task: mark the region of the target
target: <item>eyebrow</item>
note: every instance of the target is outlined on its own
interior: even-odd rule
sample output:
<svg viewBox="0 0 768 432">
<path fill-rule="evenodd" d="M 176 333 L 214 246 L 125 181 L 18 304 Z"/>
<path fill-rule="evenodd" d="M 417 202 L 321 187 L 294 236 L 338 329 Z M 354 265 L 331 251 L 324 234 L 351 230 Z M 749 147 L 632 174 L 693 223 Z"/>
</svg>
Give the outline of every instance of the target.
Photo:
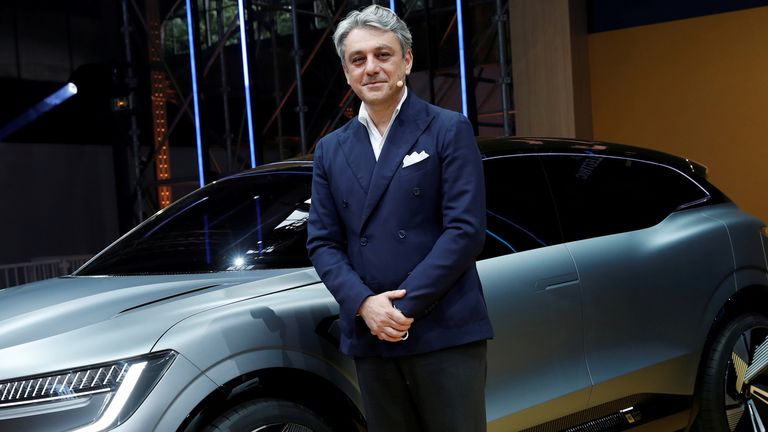
<svg viewBox="0 0 768 432">
<path fill-rule="evenodd" d="M 381 44 L 374 47 L 373 50 L 380 50 L 385 49 L 394 50 L 394 47 L 387 44 Z M 348 56 L 352 56 L 364 52 L 364 50 L 356 50 L 348 53 Z"/>
</svg>

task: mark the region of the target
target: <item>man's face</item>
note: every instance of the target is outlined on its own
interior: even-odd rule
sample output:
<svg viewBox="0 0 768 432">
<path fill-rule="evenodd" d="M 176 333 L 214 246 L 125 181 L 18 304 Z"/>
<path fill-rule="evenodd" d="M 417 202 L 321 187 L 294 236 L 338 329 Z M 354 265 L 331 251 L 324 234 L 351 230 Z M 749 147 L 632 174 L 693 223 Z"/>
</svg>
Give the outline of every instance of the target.
<svg viewBox="0 0 768 432">
<path fill-rule="evenodd" d="M 393 32 L 369 28 L 356 28 L 349 33 L 344 43 L 344 71 L 348 82 L 356 94 L 367 106 L 372 107 L 380 106 L 398 102 L 402 94 L 402 89 L 395 84 L 401 80 L 405 83 L 406 75 L 410 73 L 412 62 L 412 54 L 410 50 L 403 55 L 399 41 Z"/>
</svg>

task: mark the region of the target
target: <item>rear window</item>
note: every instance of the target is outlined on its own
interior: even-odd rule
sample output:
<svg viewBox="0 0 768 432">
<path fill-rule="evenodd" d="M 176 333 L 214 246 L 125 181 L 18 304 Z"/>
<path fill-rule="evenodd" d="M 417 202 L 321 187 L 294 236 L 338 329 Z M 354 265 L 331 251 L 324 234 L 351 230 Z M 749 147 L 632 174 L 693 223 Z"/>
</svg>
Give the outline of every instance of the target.
<svg viewBox="0 0 768 432">
<path fill-rule="evenodd" d="M 682 172 L 664 165 L 627 158 L 602 156 L 566 155 L 546 155 L 541 158 L 558 210 L 565 240 L 571 241 L 641 229 L 656 225 L 673 212 L 704 202 L 710 197 L 706 190 Z"/>
</svg>

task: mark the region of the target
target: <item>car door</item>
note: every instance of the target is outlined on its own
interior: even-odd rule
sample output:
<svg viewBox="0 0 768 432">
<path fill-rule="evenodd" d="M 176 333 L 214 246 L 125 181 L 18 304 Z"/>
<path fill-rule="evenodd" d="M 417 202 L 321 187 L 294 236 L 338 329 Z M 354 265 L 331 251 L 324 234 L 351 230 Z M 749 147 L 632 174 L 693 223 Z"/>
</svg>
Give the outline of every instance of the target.
<svg viewBox="0 0 768 432">
<path fill-rule="evenodd" d="M 705 307 L 720 283 L 724 283 L 732 268 L 728 235 L 722 224 L 696 209 L 678 211 L 706 200 L 708 193 L 682 172 L 664 165 L 625 157 L 582 155 L 550 155 L 542 159 L 561 217 L 565 240 L 579 271 L 584 305 L 584 345 L 594 386 L 589 401 L 589 407 L 624 399 L 627 406 L 637 405 L 637 395 L 660 394 L 691 394 L 699 358 L 698 347 Z"/>
<path fill-rule="evenodd" d="M 579 279 L 572 259 L 562 239 L 550 193 L 537 156 L 518 155 L 488 158 L 484 162 L 486 180 L 487 218 L 486 245 L 477 262 L 496 336 L 489 344 L 488 358 L 487 403 L 490 431 L 521 430 L 585 408 L 591 383 L 584 357 Z"/>
</svg>

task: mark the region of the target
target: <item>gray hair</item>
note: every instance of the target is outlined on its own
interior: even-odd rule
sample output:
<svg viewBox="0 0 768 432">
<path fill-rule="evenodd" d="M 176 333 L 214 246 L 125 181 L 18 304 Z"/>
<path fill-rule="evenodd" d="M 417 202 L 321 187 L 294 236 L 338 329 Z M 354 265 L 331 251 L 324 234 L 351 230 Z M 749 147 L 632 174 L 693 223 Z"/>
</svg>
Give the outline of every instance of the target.
<svg viewBox="0 0 768 432">
<path fill-rule="evenodd" d="M 412 43 L 412 36 L 405 22 L 398 17 L 393 11 L 387 8 L 375 4 L 365 8 L 360 11 L 352 11 L 338 24 L 333 35 L 333 41 L 337 52 L 343 65 L 345 63 L 344 54 L 344 44 L 346 39 L 351 31 L 357 28 L 374 28 L 393 32 L 398 39 L 402 50 L 402 55 L 405 56 L 407 50 L 411 49 Z"/>
</svg>

